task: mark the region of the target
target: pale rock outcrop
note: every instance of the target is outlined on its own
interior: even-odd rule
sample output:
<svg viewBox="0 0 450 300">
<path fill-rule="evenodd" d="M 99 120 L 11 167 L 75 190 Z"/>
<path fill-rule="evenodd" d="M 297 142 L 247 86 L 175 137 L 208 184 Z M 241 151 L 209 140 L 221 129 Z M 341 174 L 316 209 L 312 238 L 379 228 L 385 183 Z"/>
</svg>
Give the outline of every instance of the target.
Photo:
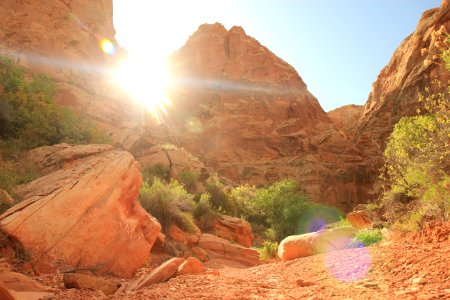
<svg viewBox="0 0 450 300">
<path fill-rule="evenodd" d="M 373 222 L 371 219 L 370 215 L 365 211 L 362 210 L 359 210 L 348 213 L 346 217 L 348 221 L 352 224 L 353 227 L 360 229 L 365 229 L 372 228 L 373 226 Z"/>
<path fill-rule="evenodd" d="M 212 233 L 217 236 L 228 240 L 236 242 L 245 247 L 251 247 L 253 243 L 253 235 L 252 230 L 250 225 L 247 221 L 229 216 L 225 215 L 221 215 L 213 221 L 212 226 Z"/>
<path fill-rule="evenodd" d="M 278 248 L 278 256 L 284 261 L 290 260 L 302 257 L 310 256 L 316 254 L 329 252 L 346 249 L 351 246 L 352 240 L 356 233 L 355 229 L 351 227 L 342 227 L 340 228 L 331 229 L 299 235 L 290 236 L 282 240 Z"/>
<path fill-rule="evenodd" d="M 206 269 L 205 268 L 205 267 L 201 261 L 194 257 L 189 257 L 189 258 L 179 266 L 177 271 L 176 276 L 179 276 L 189 274 L 195 274 L 204 273 Z"/>
<path fill-rule="evenodd" d="M 234 261 L 248 266 L 253 266 L 259 264 L 259 252 L 251 248 L 247 248 L 242 246 L 238 244 L 234 244 L 229 241 L 216 236 L 211 234 L 202 234 L 198 243 L 198 246 L 206 251 L 210 259 L 213 258 L 217 258 Z"/>
<path fill-rule="evenodd" d="M 160 231 L 160 224 L 144 210 L 136 200 L 141 182 L 141 175 L 137 163 L 131 154 L 123 151 L 116 151 L 104 146 L 100 146 L 104 151 L 73 160 L 77 153 L 83 154 L 96 147 L 91 145 L 76 146 L 71 149 L 57 144 L 58 151 L 47 151 L 51 153 L 36 162 L 47 167 L 53 166 L 42 162 L 52 162 L 59 165 L 60 169 L 52 172 L 20 188 L 20 194 L 24 200 L 6 211 L 0 218 L 0 230 L 10 238 L 22 245 L 31 254 L 36 269 L 41 272 L 66 271 L 81 269 L 88 269 L 97 274 L 113 274 L 129 278 L 145 262 Z M 67 157 L 61 157 L 61 152 L 69 153 Z"/>
<path fill-rule="evenodd" d="M 155 269 L 149 274 L 145 274 L 135 281 L 128 286 L 127 291 L 135 291 L 144 288 L 153 284 L 164 282 L 168 280 L 173 277 L 176 273 L 180 265 L 185 262 L 184 258 L 175 257 L 170 259 Z"/>
</svg>

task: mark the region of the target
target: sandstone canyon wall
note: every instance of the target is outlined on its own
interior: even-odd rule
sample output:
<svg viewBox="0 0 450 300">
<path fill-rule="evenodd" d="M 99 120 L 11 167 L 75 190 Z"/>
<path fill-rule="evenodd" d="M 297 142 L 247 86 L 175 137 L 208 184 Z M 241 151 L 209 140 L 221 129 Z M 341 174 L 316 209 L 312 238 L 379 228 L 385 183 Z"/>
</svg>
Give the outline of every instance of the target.
<svg viewBox="0 0 450 300">
<path fill-rule="evenodd" d="M 416 110 L 422 105 L 417 102 L 419 92 L 424 92 L 426 87 L 431 87 L 432 79 L 438 79 L 445 84 L 450 80 L 450 72 L 446 71 L 442 65 L 434 63 L 429 65 L 423 63 L 427 57 L 421 55 L 421 49 L 426 48 L 428 53 L 433 53 L 434 41 L 432 33 L 444 25 L 448 33 L 450 29 L 450 4 L 448 0 L 443 0 L 440 8 L 428 10 L 422 15 L 415 32 L 405 39 L 394 53 L 392 58 L 387 66 L 383 68 L 373 86 L 361 117 L 356 128 L 355 143 L 360 150 L 364 153 L 364 157 L 368 164 L 379 167 L 382 162 L 382 155 L 388 137 L 392 131 L 395 124 L 401 117 L 417 114 Z"/>
<path fill-rule="evenodd" d="M 337 130 L 314 96 L 308 91 L 306 85 L 294 68 L 275 55 L 253 38 L 247 35 L 242 28 L 236 26 L 227 31 L 221 24 L 203 25 L 189 39 L 184 46 L 171 56 L 171 70 L 176 84 L 169 94 L 174 104 L 169 112 L 172 128 L 177 134 L 181 145 L 212 167 L 220 174 L 238 183 L 264 184 L 287 178 L 297 180 L 314 201 L 332 204 L 346 210 L 368 197 L 365 187 L 368 172 L 359 154 L 342 133 Z"/>
</svg>

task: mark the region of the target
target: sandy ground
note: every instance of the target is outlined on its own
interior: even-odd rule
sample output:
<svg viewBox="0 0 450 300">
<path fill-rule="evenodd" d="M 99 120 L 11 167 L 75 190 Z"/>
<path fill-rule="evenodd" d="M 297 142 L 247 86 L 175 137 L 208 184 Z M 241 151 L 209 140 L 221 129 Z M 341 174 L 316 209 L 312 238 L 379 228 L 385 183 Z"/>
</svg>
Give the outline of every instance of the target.
<svg viewBox="0 0 450 300">
<path fill-rule="evenodd" d="M 199 275 L 187 275 L 174 278 L 165 283 L 157 284 L 133 293 L 124 293 L 107 297 L 98 292 L 63 289 L 61 276 L 38 277 L 41 282 L 58 290 L 55 299 L 172 299 L 450 299 L 450 223 L 431 226 L 420 233 L 392 236 L 389 240 L 368 248 L 352 249 L 302 258 L 287 262 L 275 262 L 247 268 L 235 263 L 219 260 L 212 260 L 207 263 L 207 273 Z M 122 280 L 122 284 L 126 285 L 132 282 Z"/>
</svg>

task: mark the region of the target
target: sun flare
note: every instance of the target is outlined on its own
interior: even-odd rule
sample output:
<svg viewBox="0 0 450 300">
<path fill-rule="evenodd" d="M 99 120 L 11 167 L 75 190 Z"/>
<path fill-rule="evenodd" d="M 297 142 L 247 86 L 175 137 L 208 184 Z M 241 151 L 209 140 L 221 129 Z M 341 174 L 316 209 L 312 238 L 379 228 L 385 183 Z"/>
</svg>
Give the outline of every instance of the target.
<svg viewBox="0 0 450 300">
<path fill-rule="evenodd" d="M 150 112 L 157 120 L 161 120 L 161 113 L 167 113 L 166 108 L 172 104 L 166 93 L 169 83 L 169 74 L 167 68 L 166 62 L 149 62 L 144 59 L 128 58 L 119 63 L 115 70 L 115 79 L 121 88 L 135 101 L 144 106 L 146 110 Z"/>
</svg>

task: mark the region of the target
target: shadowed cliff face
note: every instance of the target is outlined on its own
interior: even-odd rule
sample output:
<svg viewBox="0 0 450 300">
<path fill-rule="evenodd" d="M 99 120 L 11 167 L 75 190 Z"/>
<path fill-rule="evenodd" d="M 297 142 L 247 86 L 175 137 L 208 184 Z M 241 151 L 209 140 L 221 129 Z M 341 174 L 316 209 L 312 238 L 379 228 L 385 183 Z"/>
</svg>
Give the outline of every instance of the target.
<svg viewBox="0 0 450 300">
<path fill-rule="evenodd" d="M 346 209 L 367 198 L 364 179 L 367 172 L 359 154 L 342 133 L 338 132 L 331 121 L 295 70 L 288 64 L 276 56 L 252 37 L 247 36 L 241 27 L 233 27 L 228 31 L 219 23 L 211 25 L 202 25 L 189 39 L 183 47 L 171 57 L 171 66 L 176 84 L 170 93 L 173 104 L 169 114 L 173 128 L 181 141 L 181 145 L 225 176 L 236 182 L 256 184 L 263 184 L 287 178 L 297 180 L 313 200 L 334 205 Z"/>
<path fill-rule="evenodd" d="M 437 64 L 425 65 L 423 61 L 427 58 L 421 55 L 421 49 L 426 48 L 430 54 L 433 41 L 432 32 L 443 26 L 450 32 L 450 6 L 448 0 L 443 0 L 441 8 L 429 10 L 422 15 L 415 32 L 405 39 L 394 53 L 392 58 L 387 66 L 383 68 L 373 85 L 362 116 L 359 121 L 356 129 L 355 142 L 358 148 L 362 151 L 367 162 L 372 165 L 380 166 L 382 159 L 382 154 L 388 137 L 392 131 L 395 124 L 402 116 L 415 115 L 420 105 L 417 101 L 419 92 L 424 91 L 425 87 L 431 87 L 432 79 L 437 79 L 446 84 L 450 78 L 449 72 L 444 69 L 442 65 Z"/>
</svg>

